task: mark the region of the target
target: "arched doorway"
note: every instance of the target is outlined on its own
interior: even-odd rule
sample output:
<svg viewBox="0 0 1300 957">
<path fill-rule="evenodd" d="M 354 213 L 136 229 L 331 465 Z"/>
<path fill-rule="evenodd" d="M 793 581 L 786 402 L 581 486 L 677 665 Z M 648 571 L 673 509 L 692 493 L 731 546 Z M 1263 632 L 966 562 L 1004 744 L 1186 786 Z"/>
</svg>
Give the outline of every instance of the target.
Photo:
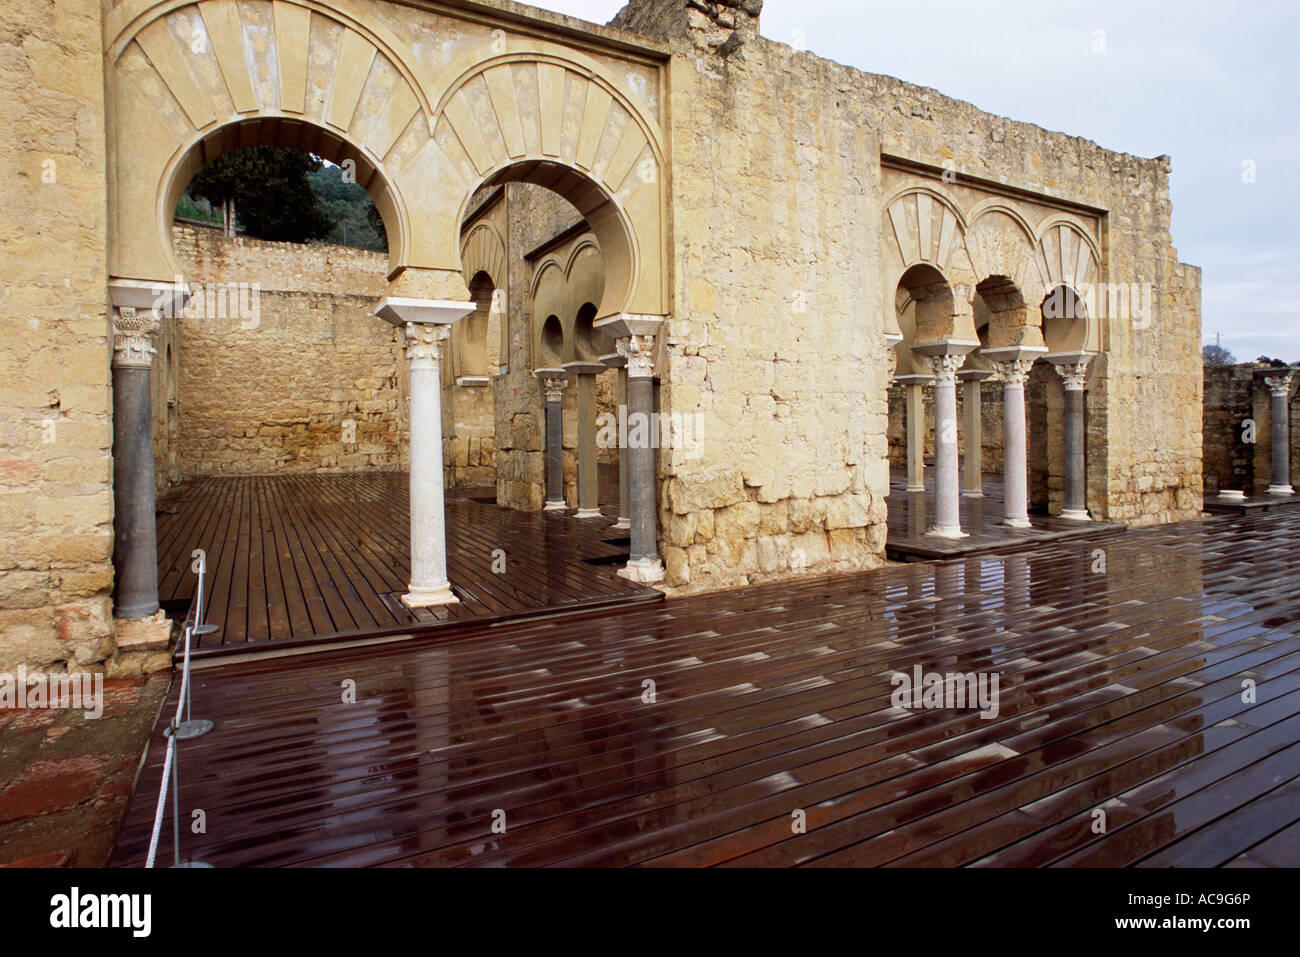
<svg viewBox="0 0 1300 957">
<path fill-rule="evenodd" d="M 109 263 L 116 321 L 126 329 L 138 301 L 148 303 L 146 284 L 172 283 L 179 271 L 167 228 L 177 195 L 195 168 L 239 146 L 265 144 L 301 147 L 349 169 L 373 198 L 389 237 L 388 289 L 378 313 L 405 331 L 411 416 L 411 603 L 456 601 L 447 582 L 442 522 L 442 442 L 440 388 L 447 330 L 477 308 L 462 271 L 460 227 L 479 189 L 512 182 L 541 184 L 567 198 L 587 220 L 605 256 L 605 287 L 598 305 L 600 321 L 640 357 L 638 373 L 653 376 L 656 331 L 667 311 L 667 188 L 661 119 L 665 63 L 611 43 L 573 48 L 555 26 L 479 11 L 473 16 L 399 6 L 352 13 L 293 0 L 238 5 L 126 0 L 107 14 L 109 185 Z M 636 499 L 643 514 L 633 533 L 638 577 L 656 575 L 657 520 L 652 460 L 639 462 L 647 480 Z M 153 495 L 124 475 L 114 488 L 124 514 Z M 454 49 L 414 39 L 444 32 L 466 38 Z M 132 531 L 142 550 L 157 552 L 153 529 Z"/>
</svg>

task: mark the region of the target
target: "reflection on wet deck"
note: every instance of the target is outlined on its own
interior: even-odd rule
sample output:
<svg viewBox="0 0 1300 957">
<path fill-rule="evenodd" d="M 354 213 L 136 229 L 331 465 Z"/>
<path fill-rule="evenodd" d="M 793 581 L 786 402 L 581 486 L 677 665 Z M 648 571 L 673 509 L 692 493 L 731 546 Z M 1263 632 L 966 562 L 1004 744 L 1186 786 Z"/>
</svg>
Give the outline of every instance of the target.
<svg viewBox="0 0 1300 957">
<path fill-rule="evenodd" d="M 220 666 L 196 673 L 194 713 L 217 720 L 217 731 L 184 746 L 182 808 L 204 808 L 208 833 L 184 837 L 185 852 L 216 865 L 1141 865 L 1300 864 L 1300 595 L 1300 510 L 1137 531 L 936 565 L 910 565 L 489 628 L 474 636 Z M 921 672 L 998 674 L 997 717 L 973 709 L 896 707 L 892 677 Z M 115 851 L 115 863 L 137 866 L 144 857 L 160 770 L 161 736 L 157 734 Z M 356 704 L 342 702 L 348 681 L 356 682 Z"/>
</svg>

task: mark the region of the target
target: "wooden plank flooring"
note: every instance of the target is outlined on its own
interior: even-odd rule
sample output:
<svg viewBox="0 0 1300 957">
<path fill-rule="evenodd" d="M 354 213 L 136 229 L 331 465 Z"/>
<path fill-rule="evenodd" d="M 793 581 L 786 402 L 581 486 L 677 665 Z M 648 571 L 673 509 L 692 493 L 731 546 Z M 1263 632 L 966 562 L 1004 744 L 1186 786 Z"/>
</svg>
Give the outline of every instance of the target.
<svg viewBox="0 0 1300 957">
<path fill-rule="evenodd" d="M 406 473 L 371 472 L 324 475 L 253 476 L 200 479 L 163 504 L 159 518 L 159 582 L 163 605 L 185 605 L 192 597 L 196 579 L 190 568 L 192 549 L 205 548 L 210 576 L 207 620 L 222 627 L 197 647 L 198 655 L 286 646 L 312 640 L 389 633 L 468 621 L 507 618 L 544 609 L 569 609 L 660 598 L 659 593 L 617 577 L 618 557 L 627 555 L 627 532 L 613 529 L 614 511 L 599 519 L 506 510 L 482 501 L 484 490 L 449 492 L 446 505 L 449 580 L 461 603 L 441 608 L 412 610 L 400 604 L 409 576 L 409 494 Z M 505 572 L 493 572 L 494 550 L 504 551 Z"/>
<path fill-rule="evenodd" d="M 1077 866 L 1300 865 L 1300 509 L 1148 529 L 939 564 L 897 566 L 562 617 L 502 623 L 453 640 L 444 635 L 396 645 L 227 664 L 195 673 L 194 714 L 216 720 L 216 731 L 182 746 L 182 815 L 203 807 L 209 831 L 183 837 L 184 852 L 215 865 Z M 896 707 L 893 677 L 913 670 L 997 674 L 1000 693 L 995 717 L 972 709 Z M 135 866 L 145 857 L 164 741 L 156 732 L 112 859 Z M 356 681 L 357 703 L 340 700 L 344 680 Z M 1093 829 L 1098 809 L 1107 815 L 1104 834 Z M 170 830 L 165 828 L 159 855 L 170 856 Z"/>
<path fill-rule="evenodd" d="M 887 556 L 893 560 L 906 561 L 944 560 L 1017 549 L 1043 542 L 1092 537 L 1123 529 L 1120 524 L 1070 521 L 1043 514 L 1030 514 L 1031 527 L 1023 529 L 1004 526 L 1003 484 L 1001 475 L 984 473 L 982 483 L 982 496 L 974 497 L 962 495 L 959 501 L 961 526 L 967 537 L 955 539 L 926 535 L 935 517 L 935 476 L 932 468 L 925 472 L 925 492 L 907 492 L 905 469 L 891 469 L 891 482 L 887 502 Z"/>
</svg>

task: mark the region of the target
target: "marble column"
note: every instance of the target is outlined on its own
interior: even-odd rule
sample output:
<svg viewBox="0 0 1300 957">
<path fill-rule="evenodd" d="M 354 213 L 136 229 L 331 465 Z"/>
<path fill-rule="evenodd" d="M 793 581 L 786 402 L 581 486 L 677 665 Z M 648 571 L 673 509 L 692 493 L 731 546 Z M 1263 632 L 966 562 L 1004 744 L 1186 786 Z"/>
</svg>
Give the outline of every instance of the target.
<svg viewBox="0 0 1300 957">
<path fill-rule="evenodd" d="M 960 482 L 958 466 L 958 430 L 956 408 L 956 374 L 964 362 L 967 353 L 978 347 L 978 342 L 939 342 L 913 345 L 913 351 L 928 358 L 935 375 L 935 523 L 926 534 L 951 538 L 967 537 L 960 524 Z"/>
<path fill-rule="evenodd" d="M 1277 375 L 1266 376 L 1265 381 L 1270 391 L 1271 401 L 1270 413 L 1271 425 L 1271 474 L 1268 493 L 1274 495 L 1292 495 L 1295 491 L 1290 483 L 1289 468 L 1290 449 L 1289 436 L 1289 403 L 1290 387 L 1295 370 L 1289 369 Z"/>
<path fill-rule="evenodd" d="M 622 313 L 598 321 L 594 326 L 615 339 L 618 353 L 626 358 L 628 381 L 628 432 L 630 483 L 630 553 L 628 565 L 619 571 L 620 576 L 646 584 L 664 579 L 664 569 L 657 548 L 656 452 L 654 438 L 659 432 L 653 427 L 654 405 L 654 361 L 656 338 L 664 317 L 634 315 Z"/>
<path fill-rule="evenodd" d="M 1064 505 L 1059 517 L 1066 520 L 1091 521 L 1086 505 L 1086 448 L 1085 425 L 1085 391 L 1089 354 L 1080 353 L 1072 356 L 1047 356 L 1063 381 L 1065 406 L 1064 413 L 1065 449 L 1065 484 Z"/>
<path fill-rule="evenodd" d="M 963 386 L 963 433 L 966 453 L 963 460 L 962 495 L 966 497 L 982 497 L 982 427 L 981 382 L 992 376 L 992 370 L 964 368 L 957 375 Z"/>
<path fill-rule="evenodd" d="M 575 516 L 580 519 L 601 517 L 598 502 L 598 481 L 596 443 L 596 376 L 607 367 L 600 361 L 576 361 L 564 364 L 564 369 L 577 379 L 578 455 L 578 510 Z"/>
<path fill-rule="evenodd" d="M 924 441 L 925 433 L 924 386 L 932 381 L 932 375 L 904 375 L 895 377 L 894 381 L 903 385 L 905 389 L 906 405 L 907 492 L 924 492 Z"/>
<path fill-rule="evenodd" d="M 114 567 L 115 575 L 114 618 L 139 619 L 153 616 L 159 609 L 157 575 L 156 494 L 152 424 L 151 381 L 152 360 L 156 350 L 152 342 L 161 325 L 157 307 L 183 306 L 185 295 L 162 292 L 168 287 L 138 281 L 110 280 L 109 287 L 113 324 L 112 385 L 113 417 Z"/>
<path fill-rule="evenodd" d="M 404 329 L 409 372 L 410 461 L 410 579 L 408 591 L 400 600 L 410 608 L 458 603 L 447 578 L 441 402 L 443 349 L 453 323 L 474 311 L 476 303 L 390 297 L 383 300 L 375 313 L 381 318 Z"/>
<path fill-rule="evenodd" d="M 562 408 L 563 392 L 568 383 L 567 373 L 561 368 L 544 368 L 535 372 L 542 384 L 545 400 L 545 432 L 546 496 L 545 511 L 565 511 L 567 507 L 564 493 L 563 472 L 563 451 Z"/>
<path fill-rule="evenodd" d="M 622 530 L 630 530 L 628 444 L 622 440 L 624 423 L 626 422 L 628 397 L 627 359 L 616 352 L 611 354 L 601 356 L 601 361 L 608 367 L 617 369 L 617 391 L 616 396 L 619 443 L 619 517 L 612 527 Z"/>
<path fill-rule="evenodd" d="M 1003 378 L 1003 474 L 1004 496 L 1003 525 L 1018 528 L 1031 527 L 1028 515 L 1028 484 L 1027 421 L 1025 403 L 1025 384 L 1033 363 L 1037 357 L 1046 352 L 1044 347 L 1015 346 L 1004 348 L 984 350 L 984 354 Z"/>
</svg>

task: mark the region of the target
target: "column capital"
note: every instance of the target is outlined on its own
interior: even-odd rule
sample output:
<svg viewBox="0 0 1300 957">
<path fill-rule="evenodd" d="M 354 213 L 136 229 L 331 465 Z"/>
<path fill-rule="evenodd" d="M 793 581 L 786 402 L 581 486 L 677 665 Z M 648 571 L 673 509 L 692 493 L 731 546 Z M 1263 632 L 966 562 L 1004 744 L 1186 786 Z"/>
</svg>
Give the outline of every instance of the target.
<svg viewBox="0 0 1300 957">
<path fill-rule="evenodd" d="M 112 366 L 116 368 L 150 368 L 156 351 L 152 341 L 160 330 L 160 321 L 151 310 L 140 311 L 130 306 L 116 307 L 113 319 L 113 351 Z"/>
<path fill-rule="evenodd" d="M 604 372 L 607 367 L 603 362 L 595 361 L 574 361 L 563 364 L 563 370 L 568 373 L 575 376 L 590 375 L 595 375 Z"/>
<path fill-rule="evenodd" d="M 607 368 L 624 368 L 627 364 L 627 357 L 616 352 L 603 355 L 599 357 L 600 362 Z"/>
<path fill-rule="evenodd" d="M 656 339 L 654 335 L 643 335 L 625 336 L 616 340 L 616 348 L 625 359 L 629 378 L 652 378 L 655 373 L 654 363 Z"/>
<path fill-rule="evenodd" d="M 438 368 L 443 358 L 443 342 L 448 339 L 450 332 L 450 325 L 430 323 L 406 322 L 404 328 L 406 354 L 412 368 Z"/>
<path fill-rule="evenodd" d="M 957 374 L 957 378 L 964 382 L 977 382 L 985 380 L 991 377 L 995 373 L 990 369 L 972 368 L 962 368 Z"/>
<path fill-rule="evenodd" d="M 983 354 L 993 365 L 996 371 L 1003 377 L 1006 387 L 1023 387 L 1034 361 L 1047 352 L 1046 347 L 1036 346 L 1011 346 L 984 350 Z"/>
<path fill-rule="evenodd" d="M 1285 370 L 1278 370 L 1276 374 L 1266 375 L 1262 377 L 1272 396 L 1287 397 L 1296 369 L 1287 369 Z"/>
<path fill-rule="evenodd" d="M 562 368 L 543 368 L 535 370 L 536 377 L 541 381 L 546 401 L 551 402 L 558 402 L 562 400 L 563 392 L 568 383 L 568 372 Z"/>
<path fill-rule="evenodd" d="M 1057 372 L 1062 377 L 1065 391 L 1083 391 L 1086 387 L 1086 379 L 1090 361 L 1094 354 L 1085 352 L 1048 354 L 1044 358 L 1053 365 Z"/>
<path fill-rule="evenodd" d="M 1006 360 L 994 360 L 993 365 L 1004 381 L 1004 387 L 1015 388 L 1023 388 L 1033 364 L 1033 359 L 1021 358 Z"/>
<path fill-rule="evenodd" d="M 656 340 L 666 317 L 662 316 L 619 313 L 598 320 L 592 326 L 615 340 L 617 352 L 625 358 L 629 377 L 649 378 L 655 376 L 654 363 Z"/>
<path fill-rule="evenodd" d="M 946 383 L 951 384 L 955 382 L 956 374 L 966 359 L 964 354 L 940 354 L 926 357 L 934 373 L 934 378 L 937 385 Z"/>
<path fill-rule="evenodd" d="M 188 290 L 177 277 L 177 285 L 122 279 L 110 279 L 108 285 L 110 301 L 112 306 L 113 338 L 113 352 L 112 365 L 116 368 L 150 368 L 155 350 L 153 339 L 161 329 L 160 309 L 164 315 L 178 315 L 188 298 Z"/>
</svg>

